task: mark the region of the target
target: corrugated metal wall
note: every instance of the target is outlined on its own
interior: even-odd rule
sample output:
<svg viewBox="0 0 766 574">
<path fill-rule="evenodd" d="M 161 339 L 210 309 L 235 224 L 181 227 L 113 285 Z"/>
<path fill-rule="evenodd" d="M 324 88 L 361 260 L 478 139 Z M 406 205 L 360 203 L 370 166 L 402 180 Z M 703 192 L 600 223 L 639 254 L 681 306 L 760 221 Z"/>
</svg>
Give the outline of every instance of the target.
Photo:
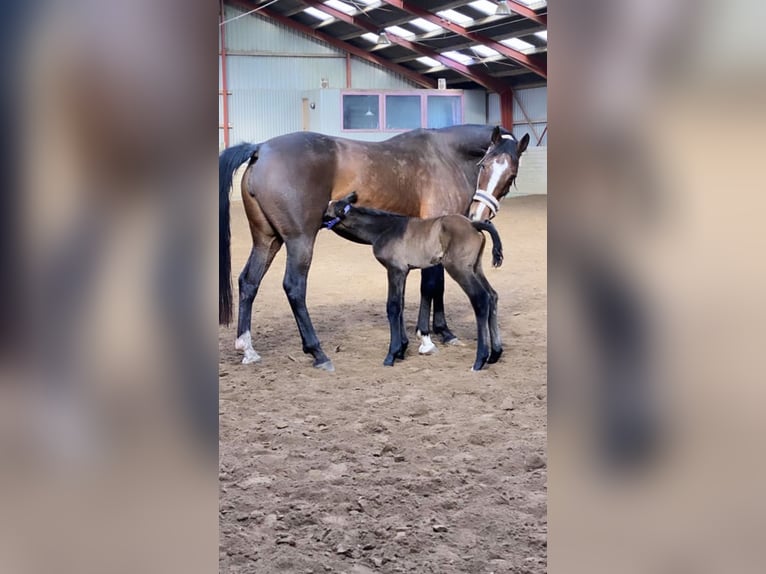
<svg viewBox="0 0 766 574">
<path fill-rule="evenodd" d="M 323 79 L 327 81 L 329 88 L 341 89 L 346 87 L 346 55 L 324 43 L 290 30 L 254 13 L 226 24 L 227 74 L 229 100 L 230 145 L 244 141 L 263 141 L 272 137 L 302 129 L 302 97 L 306 91 L 320 88 Z M 352 58 L 351 63 L 352 89 L 412 89 L 418 87 L 408 80 L 377 66 Z M 244 12 L 226 5 L 226 19 L 234 18 Z M 219 97 L 219 125 L 222 125 L 222 98 Z M 223 130 L 219 130 L 219 144 L 223 145 Z M 339 117 L 339 111 L 332 110 L 331 117 Z M 391 134 L 382 134 L 379 139 L 386 139 Z"/>
<path fill-rule="evenodd" d="M 518 139 L 526 133 L 530 133 L 531 145 L 537 145 L 538 140 L 542 138 L 539 145 L 547 146 L 547 133 L 545 129 L 547 125 L 547 86 L 535 88 L 516 90 L 513 114 L 514 126 L 513 133 Z"/>
<path fill-rule="evenodd" d="M 515 101 L 513 112 L 514 127 L 513 132 L 518 139 L 528 132 L 531 139 L 530 146 L 536 146 L 539 137 L 543 136 L 540 145 L 547 146 L 547 133 L 545 129 L 547 125 L 547 87 L 543 87 L 515 90 L 515 96 L 521 104 Z M 488 124 L 500 124 L 500 103 L 498 94 L 489 94 L 487 112 Z M 522 111 L 522 106 L 531 121 L 531 128 Z"/>
</svg>

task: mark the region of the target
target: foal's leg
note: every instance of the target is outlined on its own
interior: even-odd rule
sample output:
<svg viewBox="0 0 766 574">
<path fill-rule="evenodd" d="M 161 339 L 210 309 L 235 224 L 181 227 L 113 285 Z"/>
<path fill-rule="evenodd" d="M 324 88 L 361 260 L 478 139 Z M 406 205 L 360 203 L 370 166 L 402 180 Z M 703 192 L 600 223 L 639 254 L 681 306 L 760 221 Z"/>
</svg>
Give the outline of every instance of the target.
<svg viewBox="0 0 766 574">
<path fill-rule="evenodd" d="M 421 337 L 421 343 L 418 350 L 420 354 L 432 354 L 437 352 L 437 348 L 431 339 L 429 325 L 430 323 L 431 309 L 436 280 L 434 272 L 426 273 L 431 269 L 423 269 L 421 273 L 421 284 L 420 291 L 421 299 L 417 325 L 417 336 Z"/>
<path fill-rule="evenodd" d="M 389 351 L 383 363 L 386 366 L 393 366 L 395 358 L 404 359 L 403 324 L 403 310 L 404 288 L 406 279 L 407 271 L 393 267 L 388 267 L 388 289 L 387 312 L 391 333 Z"/>
<path fill-rule="evenodd" d="M 274 257 L 282 245 L 282 241 L 277 237 L 253 231 L 253 246 L 249 258 L 239 277 L 239 312 L 237 334 L 237 338 L 235 342 L 235 348 L 244 352 L 243 364 L 253 363 L 259 361 L 260 357 L 253 347 L 251 333 L 251 325 L 252 307 L 262 279 L 272 262 Z"/>
<path fill-rule="evenodd" d="M 490 294 L 475 273 L 461 268 L 448 268 L 449 273 L 461 287 L 468 296 L 475 313 L 477 325 L 477 350 L 475 362 L 471 371 L 480 371 L 488 360 L 490 353 L 487 343 L 490 334 L 489 330 Z"/>
<path fill-rule="evenodd" d="M 444 310 L 444 291 L 445 287 L 444 276 L 444 268 L 441 264 L 423 271 L 433 273 L 434 286 L 432 291 L 433 303 L 433 330 L 435 334 L 441 335 L 444 343 L 449 344 L 460 344 L 459 340 L 450 330 L 447 325 Z"/>
<path fill-rule="evenodd" d="M 283 285 L 286 294 L 296 321 L 302 340 L 304 353 L 311 354 L 314 358 L 313 366 L 329 371 L 334 371 L 334 367 L 331 361 L 322 350 L 306 306 L 307 277 L 313 254 L 315 234 L 288 239 L 285 243 L 287 251 L 287 262 Z"/>
<path fill-rule="evenodd" d="M 491 352 L 487 362 L 491 364 L 496 363 L 499 359 L 503 352 L 502 341 L 498 325 L 497 314 L 498 293 L 492 288 L 483 272 L 479 269 L 477 272 L 478 277 L 489 294 L 490 298 L 489 317 L 489 328 Z"/>
</svg>

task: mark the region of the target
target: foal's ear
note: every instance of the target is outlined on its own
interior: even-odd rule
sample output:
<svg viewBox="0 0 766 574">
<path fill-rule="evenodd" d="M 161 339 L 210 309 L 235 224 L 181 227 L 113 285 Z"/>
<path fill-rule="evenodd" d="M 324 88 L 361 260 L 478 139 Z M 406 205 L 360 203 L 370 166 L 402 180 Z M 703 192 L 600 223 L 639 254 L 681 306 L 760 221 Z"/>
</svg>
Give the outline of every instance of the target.
<svg viewBox="0 0 766 574">
<path fill-rule="evenodd" d="M 517 145 L 517 155 L 520 156 L 527 148 L 530 138 L 529 133 L 525 133 Z"/>
<path fill-rule="evenodd" d="M 501 130 L 499 125 L 495 127 L 491 135 L 491 145 L 496 145 L 500 142 L 501 138 Z"/>
</svg>

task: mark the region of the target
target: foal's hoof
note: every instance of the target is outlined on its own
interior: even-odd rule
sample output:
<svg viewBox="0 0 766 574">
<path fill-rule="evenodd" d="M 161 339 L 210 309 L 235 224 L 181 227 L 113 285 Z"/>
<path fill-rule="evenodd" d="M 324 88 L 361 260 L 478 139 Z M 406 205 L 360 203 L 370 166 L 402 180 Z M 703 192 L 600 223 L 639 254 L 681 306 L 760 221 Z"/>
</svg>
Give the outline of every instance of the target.
<svg viewBox="0 0 766 574">
<path fill-rule="evenodd" d="M 261 361 L 261 357 L 255 350 L 251 349 L 246 349 L 244 354 L 244 358 L 242 360 L 242 364 L 247 364 L 256 363 Z"/>
<path fill-rule="evenodd" d="M 395 360 L 393 355 L 389 355 L 384 359 L 383 364 L 385 366 L 393 366 Z"/>
<path fill-rule="evenodd" d="M 331 360 L 328 359 L 324 361 L 319 363 L 315 361 L 314 366 L 315 368 L 329 372 L 335 372 L 334 366 Z"/>
<path fill-rule="evenodd" d="M 492 350 L 489 357 L 487 362 L 490 364 L 493 364 L 497 362 L 501 356 L 503 352 L 503 351 L 502 347 L 498 350 Z"/>
<path fill-rule="evenodd" d="M 471 370 L 472 372 L 476 372 L 482 370 L 484 366 L 485 366 L 487 362 L 487 358 L 486 357 L 482 359 L 477 359 L 473 366 Z"/>
</svg>

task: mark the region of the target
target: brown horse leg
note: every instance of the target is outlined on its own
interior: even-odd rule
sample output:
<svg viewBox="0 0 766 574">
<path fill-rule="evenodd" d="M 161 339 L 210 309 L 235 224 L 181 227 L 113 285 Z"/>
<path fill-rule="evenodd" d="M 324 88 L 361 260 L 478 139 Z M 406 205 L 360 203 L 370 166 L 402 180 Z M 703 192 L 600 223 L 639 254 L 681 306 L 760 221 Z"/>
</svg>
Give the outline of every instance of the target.
<svg viewBox="0 0 766 574">
<path fill-rule="evenodd" d="M 422 270 L 423 281 L 426 282 L 426 288 L 430 289 L 431 297 L 433 301 L 433 332 L 438 335 L 441 335 L 442 339 L 445 344 L 459 344 L 459 340 L 450 330 L 447 325 L 444 310 L 444 290 L 445 286 L 444 277 L 444 267 L 441 265 Z"/>
<path fill-rule="evenodd" d="M 420 292 L 421 298 L 417 326 L 417 336 L 421 337 L 421 343 L 419 347 L 419 353 L 426 355 L 436 353 L 437 349 L 431 339 L 429 327 L 433 297 L 433 288 L 429 283 L 431 275 L 426 274 L 424 269 L 421 274 L 421 283 Z"/>
<path fill-rule="evenodd" d="M 313 366 L 328 371 L 334 371 L 334 367 L 331 361 L 322 350 L 306 306 L 307 278 L 313 255 L 314 242 L 316 234 L 301 236 L 289 239 L 285 243 L 287 251 L 287 262 L 283 285 L 301 336 L 304 353 L 311 354 L 314 358 Z"/>
<path fill-rule="evenodd" d="M 237 338 L 234 347 L 244 352 L 243 364 L 253 363 L 259 361 L 261 356 L 252 347 L 251 327 L 252 307 L 262 279 L 272 263 L 274 257 L 282 245 L 282 241 L 277 236 L 264 234 L 253 230 L 253 246 L 248 260 L 239 277 L 239 308 Z"/>
</svg>

